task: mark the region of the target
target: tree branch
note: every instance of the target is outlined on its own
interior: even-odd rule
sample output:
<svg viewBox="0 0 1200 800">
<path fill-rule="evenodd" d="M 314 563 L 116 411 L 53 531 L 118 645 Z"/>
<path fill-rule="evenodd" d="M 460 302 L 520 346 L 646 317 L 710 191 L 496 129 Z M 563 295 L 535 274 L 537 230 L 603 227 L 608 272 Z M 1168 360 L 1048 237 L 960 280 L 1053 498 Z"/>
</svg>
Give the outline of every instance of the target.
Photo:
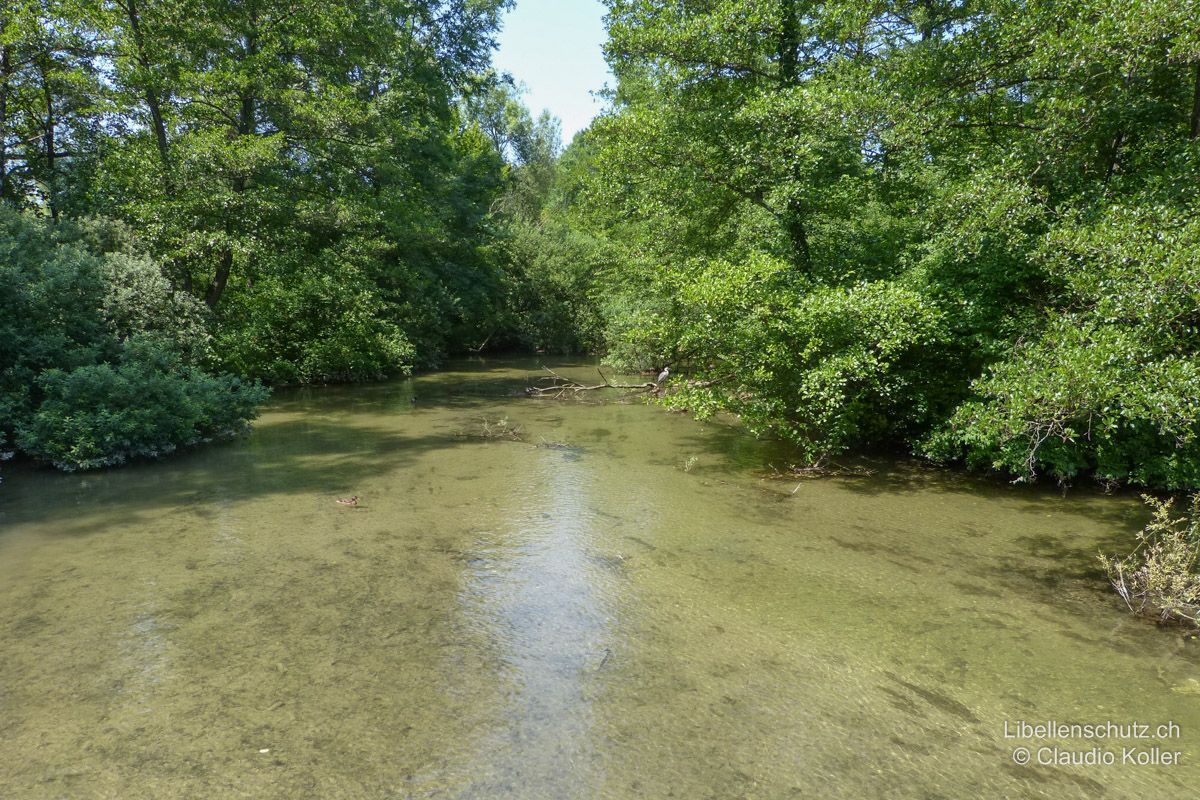
<svg viewBox="0 0 1200 800">
<path fill-rule="evenodd" d="M 603 383 L 590 385 L 571 380 L 555 372 L 547 367 L 542 368 L 550 375 L 551 385 L 542 387 L 534 386 L 525 388 L 526 394 L 532 397 L 551 397 L 557 399 L 566 396 L 573 396 L 582 392 L 603 389 L 621 389 L 657 392 L 660 387 L 656 382 L 649 382 L 638 384 L 612 383 L 599 368 L 597 370 Z"/>
</svg>

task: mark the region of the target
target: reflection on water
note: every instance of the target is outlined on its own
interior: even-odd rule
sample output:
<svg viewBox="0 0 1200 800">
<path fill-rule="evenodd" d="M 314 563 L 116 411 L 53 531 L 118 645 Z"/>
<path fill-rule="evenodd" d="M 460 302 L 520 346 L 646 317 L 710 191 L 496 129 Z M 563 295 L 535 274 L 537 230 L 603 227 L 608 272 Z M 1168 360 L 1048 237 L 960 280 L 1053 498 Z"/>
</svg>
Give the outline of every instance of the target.
<svg viewBox="0 0 1200 800">
<path fill-rule="evenodd" d="M 592 740 L 591 679 L 612 658 L 611 607 L 615 587 L 590 560 L 593 515 L 588 511 L 588 487 L 592 480 L 585 460 L 558 451 L 542 448 L 522 456 L 532 461 L 529 483 L 514 488 L 501 505 L 499 530 L 481 531 L 476 546 L 467 554 L 462 600 L 464 616 L 482 628 L 500 664 L 496 677 L 505 686 L 499 710 L 507 722 L 489 733 L 455 770 L 469 778 L 472 790 L 485 797 L 512 791 L 512 786 L 538 786 L 543 795 L 561 798 L 590 796 L 598 762 Z M 563 764 L 579 765 L 575 770 L 564 770 Z"/>
<path fill-rule="evenodd" d="M 555 797 L 1184 797 L 1200 776 L 1200 677 L 1196 643 L 1124 615 L 1096 572 L 1095 552 L 1126 547 L 1143 518 L 1136 499 L 1001 486 L 901 464 L 881 465 L 875 476 L 783 485 L 762 479 L 755 469 L 779 456 L 730 426 L 702 423 L 635 403 L 532 400 L 516 395 L 538 370 L 532 362 L 488 361 L 387 385 L 283 392 L 249 438 L 162 462 L 84 476 L 10 469 L 0 502 L 0 797 Z M 1014 763 L 1004 721 L 1107 721 L 1177 722 L 1182 766 L 1024 766 Z M 460 435 L 503 417 L 526 430 L 527 442 L 481 441 Z M 344 509 L 333 499 L 354 494 L 362 506 Z M 1075 751 L 1115 743 L 1058 743 Z"/>
</svg>

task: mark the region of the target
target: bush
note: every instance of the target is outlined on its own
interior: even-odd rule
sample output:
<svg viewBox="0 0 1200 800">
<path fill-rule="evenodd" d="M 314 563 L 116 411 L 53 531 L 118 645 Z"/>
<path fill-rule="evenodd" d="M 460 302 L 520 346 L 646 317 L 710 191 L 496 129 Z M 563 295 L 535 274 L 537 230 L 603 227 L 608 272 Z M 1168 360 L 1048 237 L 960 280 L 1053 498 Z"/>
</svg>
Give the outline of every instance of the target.
<svg viewBox="0 0 1200 800">
<path fill-rule="evenodd" d="M 249 288 L 230 293 L 225 302 L 216 349 L 222 365 L 233 372 L 279 384 L 366 380 L 408 373 L 415 357 L 414 349 L 399 326 L 388 319 L 388 309 L 375 288 L 359 274 L 346 267 L 339 276 L 312 266 L 305 271 L 283 278 L 268 276 Z"/>
<path fill-rule="evenodd" d="M 577 231 L 562 223 L 531 223 L 516 219 L 507 228 L 507 257 L 512 269 L 508 303 L 517 342 L 520 346 L 540 352 L 575 353 L 596 349 L 600 339 L 601 318 L 591 297 L 592 282 L 605 266 L 606 255 L 599 240 Z"/>
<path fill-rule="evenodd" d="M 241 433 L 268 391 L 257 384 L 245 384 L 233 376 L 212 376 L 183 364 L 178 354 L 162 343 L 149 338 L 135 338 L 124 342 L 119 364 L 102 363 L 68 370 L 49 369 L 36 379 L 43 398 L 34 413 L 17 426 L 16 443 L 25 452 L 65 470 L 88 469 L 123 463 L 129 458 L 162 456 L 174 452 L 177 447 Z"/>
<path fill-rule="evenodd" d="M 268 391 L 228 375 L 210 375 L 201 365 L 210 348 L 201 307 L 190 295 L 175 291 L 152 262 L 132 251 L 112 227 L 96 222 L 54 225 L 0 206 L 0 444 L 14 438 L 19 450 L 64 469 L 86 469 L 122 463 L 130 458 L 162 456 L 179 447 L 243 431 Z M 109 245 L 124 248 L 110 253 Z"/>
<path fill-rule="evenodd" d="M 934 375 L 941 369 L 935 353 L 945 337 L 943 313 L 921 294 L 892 281 L 863 282 L 843 287 L 825 286 L 797 276 L 785 261 L 759 256 L 737 264 L 717 261 L 687 272 L 679 291 L 677 351 L 691 359 L 693 382 L 674 395 L 673 401 L 704 414 L 723 409 L 737 413 L 755 430 L 772 432 L 795 444 L 811 463 L 855 445 L 874 445 L 903 440 L 926 427 L 937 412 Z"/>
<path fill-rule="evenodd" d="M 1133 552 L 1119 560 L 1101 555 L 1101 560 L 1115 589 L 1135 613 L 1153 615 L 1161 621 L 1182 621 L 1200 626 L 1200 494 L 1192 497 L 1187 517 L 1171 518 L 1174 500 L 1160 501 L 1145 495 L 1144 500 L 1153 510 L 1153 518 L 1138 536 L 1139 541 Z"/>
<path fill-rule="evenodd" d="M 207 328 L 207 310 L 203 303 L 187 292 L 176 291 L 162 273 L 158 265 L 146 257 L 123 252 L 107 254 L 100 266 L 100 276 L 107 285 L 102 310 L 111 332 L 121 341 L 140 333 L 154 333 L 191 364 L 203 363 L 212 358 L 211 337 Z"/>
<path fill-rule="evenodd" d="M 961 405 L 947 427 L 929 439 L 927 451 L 936 457 L 955 457 L 964 452 L 970 465 L 1016 474 L 1020 480 L 1031 480 L 1044 471 L 1062 482 L 1085 473 L 1103 480 L 1177 489 L 1200 486 L 1200 408 L 1194 400 L 1200 396 L 1200 368 L 1194 358 L 1167 349 L 1168 340 L 1147 342 L 1132 327 L 1097 324 L 1091 320 L 1066 317 L 1053 323 L 1040 340 L 1019 347 L 974 385 L 979 398 Z"/>
</svg>

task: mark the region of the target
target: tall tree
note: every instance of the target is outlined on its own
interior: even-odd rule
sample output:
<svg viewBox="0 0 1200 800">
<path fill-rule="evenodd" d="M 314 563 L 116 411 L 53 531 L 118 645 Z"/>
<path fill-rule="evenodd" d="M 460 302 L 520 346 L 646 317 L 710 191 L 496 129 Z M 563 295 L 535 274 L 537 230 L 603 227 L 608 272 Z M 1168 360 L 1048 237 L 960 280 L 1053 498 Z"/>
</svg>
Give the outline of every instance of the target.
<svg viewBox="0 0 1200 800">
<path fill-rule="evenodd" d="M 592 220 L 634 254 L 610 288 L 624 300 L 609 317 L 612 352 L 641 366 L 681 361 L 696 374 L 676 401 L 698 410 L 732 409 L 758 428 L 783 434 L 812 459 L 853 446 L 899 443 L 941 457 L 960 457 L 1028 477 L 1044 470 L 1064 478 L 1083 472 L 1159 485 L 1196 485 L 1200 412 L 1183 399 L 1196 390 L 1197 360 L 1193 192 L 1200 159 L 1195 149 L 1197 2 L 1125 3 L 1107 0 L 894 0 L 872 3 L 732 0 L 610 1 L 608 58 L 618 79 L 613 111 L 593 126 L 597 167 L 585 196 Z"/>
</svg>

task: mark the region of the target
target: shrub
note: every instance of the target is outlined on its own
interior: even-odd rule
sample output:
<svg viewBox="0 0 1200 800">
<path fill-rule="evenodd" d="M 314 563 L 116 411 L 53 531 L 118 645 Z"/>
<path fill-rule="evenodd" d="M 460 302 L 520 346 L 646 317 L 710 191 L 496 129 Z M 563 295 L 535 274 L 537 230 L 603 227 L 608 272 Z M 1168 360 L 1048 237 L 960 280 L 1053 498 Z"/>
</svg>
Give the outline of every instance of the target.
<svg viewBox="0 0 1200 800">
<path fill-rule="evenodd" d="M 605 266 L 606 255 L 599 241 L 562 223 L 535 224 L 517 220 L 509 225 L 506 239 L 507 255 L 511 270 L 508 302 L 517 343 L 528 349 L 557 353 L 575 353 L 595 349 L 600 341 L 601 317 L 590 295 L 591 283 Z"/>
<path fill-rule="evenodd" d="M 928 440 L 927 452 L 936 457 L 955 457 L 964 452 L 970 465 L 1016 474 L 1020 480 L 1032 480 L 1042 471 L 1062 481 L 1087 473 L 1103 480 L 1177 489 L 1200 486 L 1200 408 L 1194 400 L 1200 396 L 1200 366 L 1191 354 L 1175 352 L 1164 340 L 1147 341 L 1128 326 L 1098 324 L 1088 319 L 1065 318 L 1054 322 L 1038 341 L 1017 347 L 1010 357 L 996 364 L 974 387 L 979 397 L 960 406 L 946 427 Z"/>
<path fill-rule="evenodd" d="M 1046 234 L 1034 257 L 1042 264 L 1061 295 L 1058 309 L 1049 309 L 1014 341 L 972 386 L 974 393 L 926 443 L 925 452 L 943 460 L 964 457 L 970 465 L 1000 470 L 1029 481 L 1043 473 L 1063 481 L 1086 475 L 1105 481 L 1182 490 L 1200 488 L 1200 250 L 1200 223 L 1193 215 L 1144 199 L 1089 213 L 1068 213 Z"/>
<path fill-rule="evenodd" d="M 245 384 L 233 376 L 212 376 L 183 364 L 178 354 L 162 343 L 148 338 L 133 338 L 124 343 L 119 364 L 100 363 L 68 370 L 52 369 L 44 371 L 37 380 L 43 399 L 34 412 L 17 427 L 16 443 L 25 452 L 65 470 L 87 469 L 123 463 L 129 458 L 166 456 L 178 447 L 242 432 L 268 393 L 261 385 Z"/>
<path fill-rule="evenodd" d="M 1174 620 L 1200 625 L 1200 493 L 1192 497 L 1188 516 L 1172 518 L 1173 500 L 1161 501 L 1146 495 L 1144 499 L 1153 510 L 1153 518 L 1138 535 L 1138 544 L 1130 554 L 1118 560 L 1101 554 L 1100 559 L 1115 589 L 1134 612 L 1152 615 L 1164 622 Z"/>
<path fill-rule="evenodd" d="M 414 348 L 397 323 L 389 317 L 389 311 L 376 286 L 348 264 L 342 264 L 337 273 L 315 261 L 302 270 L 287 276 L 267 275 L 248 287 L 228 292 L 222 312 L 216 348 L 222 366 L 236 373 L 278 384 L 368 380 L 409 372 L 415 357 Z"/>
<path fill-rule="evenodd" d="M 739 414 L 752 429 L 772 432 L 797 445 L 806 460 L 814 462 L 858 444 L 880 444 L 902 440 L 927 426 L 938 410 L 929 388 L 940 369 L 936 351 L 945 338 L 943 313 L 923 295 L 892 281 L 863 282 L 837 287 L 818 284 L 797 275 L 784 261 L 760 257 L 736 264 L 717 261 L 687 272 L 681 279 L 678 351 L 692 359 L 694 380 L 675 395 L 672 401 L 704 414 L 724 409 Z"/>
<path fill-rule="evenodd" d="M 190 296 L 174 290 L 153 262 L 130 250 L 112 228 L 95 221 L 83 226 L 54 225 L 0 206 L 0 445 L 12 437 L 23 452 L 67 470 L 92 468 L 122 463 L 130 458 L 159 456 L 200 441 L 232 435 L 244 429 L 268 391 L 229 375 L 212 375 L 201 366 L 210 349 L 201 306 Z M 113 253 L 104 249 L 112 245 L 126 248 Z"/>
</svg>

